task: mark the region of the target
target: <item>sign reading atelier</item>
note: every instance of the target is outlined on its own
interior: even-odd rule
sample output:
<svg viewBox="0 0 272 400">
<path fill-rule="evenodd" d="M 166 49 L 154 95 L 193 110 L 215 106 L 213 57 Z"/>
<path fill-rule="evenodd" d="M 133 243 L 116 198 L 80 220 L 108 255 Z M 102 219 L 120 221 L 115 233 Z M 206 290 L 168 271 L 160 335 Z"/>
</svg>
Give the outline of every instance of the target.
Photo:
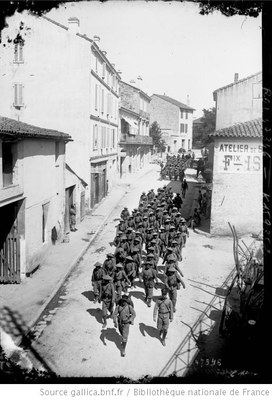
<svg viewBox="0 0 272 400">
<path fill-rule="evenodd" d="M 229 143 L 219 142 L 218 151 L 218 172 L 227 173 L 262 173 L 262 145 L 255 143 L 247 143 L 241 142 Z"/>
</svg>

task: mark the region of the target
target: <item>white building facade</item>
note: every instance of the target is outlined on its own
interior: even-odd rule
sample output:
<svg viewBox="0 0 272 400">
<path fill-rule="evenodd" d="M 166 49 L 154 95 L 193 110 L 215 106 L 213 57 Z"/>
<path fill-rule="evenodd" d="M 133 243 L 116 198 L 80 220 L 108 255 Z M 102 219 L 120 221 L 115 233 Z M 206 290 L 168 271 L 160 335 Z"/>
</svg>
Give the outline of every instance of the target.
<svg viewBox="0 0 272 400">
<path fill-rule="evenodd" d="M 69 143 L 66 149 L 67 175 L 66 198 L 77 206 L 77 219 L 84 217 L 85 210 L 99 202 L 113 184 L 117 169 L 118 91 L 120 77 L 96 43 L 85 35 L 80 34 L 80 21 L 76 18 L 70 18 L 66 26 L 46 17 L 36 17 L 26 13 L 16 14 L 7 20 L 9 26 L 2 31 L 1 56 L 0 66 L 2 73 L 0 79 L 0 114 L 12 118 L 28 123 L 66 132 L 73 137 L 73 143 Z M 99 179 L 102 173 L 104 179 Z"/>
<path fill-rule="evenodd" d="M 192 138 L 193 108 L 168 96 L 164 95 L 153 94 L 151 97 L 150 110 L 150 124 L 157 120 L 162 132 L 162 137 L 166 143 L 167 148 L 167 152 L 175 154 L 182 148 L 186 151 L 191 150 L 192 146 Z"/>
</svg>

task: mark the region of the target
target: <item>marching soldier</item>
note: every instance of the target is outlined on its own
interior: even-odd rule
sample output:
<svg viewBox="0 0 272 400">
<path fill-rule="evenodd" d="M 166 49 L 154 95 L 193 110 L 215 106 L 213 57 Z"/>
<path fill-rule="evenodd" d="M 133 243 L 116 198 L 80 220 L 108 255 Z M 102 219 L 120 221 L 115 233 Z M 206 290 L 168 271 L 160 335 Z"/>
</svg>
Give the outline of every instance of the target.
<svg viewBox="0 0 272 400">
<path fill-rule="evenodd" d="M 165 284 L 167 288 L 169 291 L 169 297 L 173 304 L 173 312 L 176 312 L 177 292 L 180 288 L 181 284 L 185 290 L 185 285 L 183 281 L 179 276 L 176 270 L 172 265 L 169 269 L 168 269 L 166 277 L 167 276 Z"/>
<path fill-rule="evenodd" d="M 133 307 L 129 302 L 127 296 L 122 296 L 122 297 L 117 305 L 113 314 L 113 319 L 115 328 L 117 328 L 117 324 L 118 324 L 118 328 L 120 333 L 122 337 L 121 350 L 121 356 L 124 357 L 125 355 L 125 349 L 127 344 L 129 332 L 129 326 L 134 324 L 134 320 L 136 316 L 136 314 Z"/>
<path fill-rule="evenodd" d="M 136 264 L 131 256 L 127 256 L 126 258 L 125 269 L 126 274 L 130 282 L 131 287 L 137 288 L 136 287 L 134 281 L 136 277 Z"/>
<path fill-rule="evenodd" d="M 189 237 L 189 232 L 188 228 L 186 224 L 186 220 L 183 218 L 181 221 L 181 227 L 180 225 L 179 229 L 181 232 L 181 234 L 183 242 L 182 247 L 185 247 L 186 243 L 186 238 Z"/>
<path fill-rule="evenodd" d="M 116 294 L 116 303 L 121 299 L 121 295 L 122 291 L 127 291 L 127 286 L 131 285 L 130 284 L 130 282 L 124 270 L 123 264 L 119 263 L 116 266 L 116 271 L 114 277 L 114 283 Z"/>
<path fill-rule="evenodd" d="M 146 296 L 145 299 L 147 303 L 148 307 L 151 307 L 151 303 L 153 296 L 153 289 L 155 285 L 155 282 L 158 283 L 157 275 L 155 271 L 152 267 L 150 262 L 147 261 L 144 265 L 143 271 L 142 272 L 141 281 L 143 281 Z"/>
<path fill-rule="evenodd" d="M 183 273 L 182 272 L 178 266 L 178 263 L 175 258 L 171 255 L 168 260 L 165 267 L 165 274 L 166 276 L 170 267 L 174 267 L 177 272 L 183 277 L 184 277 Z"/>
<path fill-rule="evenodd" d="M 102 316 L 103 324 L 102 328 L 104 328 L 107 326 L 108 310 L 110 314 L 111 317 L 113 313 L 114 304 L 115 300 L 115 292 L 114 285 L 113 285 L 111 277 L 108 275 L 104 275 L 102 281 L 101 290 L 102 310 Z"/>
<path fill-rule="evenodd" d="M 94 295 L 94 305 L 98 300 L 100 303 L 100 299 L 102 280 L 103 276 L 105 273 L 101 263 L 100 262 L 96 262 L 94 266 L 95 266 L 94 271 L 93 269 L 92 279 L 91 277 Z"/>
<path fill-rule="evenodd" d="M 108 253 L 107 255 L 107 259 L 104 261 L 103 265 L 103 269 L 104 269 L 106 274 L 113 278 L 115 271 L 116 265 L 116 261 L 114 255 L 112 253 Z"/>
<path fill-rule="evenodd" d="M 159 332 L 159 336 L 163 346 L 167 345 L 166 344 L 165 341 L 167 334 L 169 326 L 169 321 L 172 322 L 173 318 L 173 308 L 171 300 L 167 297 L 167 289 L 163 288 L 161 292 L 161 296 L 157 301 L 154 308 L 153 315 L 153 319 L 155 323 L 157 318 L 157 328 Z"/>
</svg>

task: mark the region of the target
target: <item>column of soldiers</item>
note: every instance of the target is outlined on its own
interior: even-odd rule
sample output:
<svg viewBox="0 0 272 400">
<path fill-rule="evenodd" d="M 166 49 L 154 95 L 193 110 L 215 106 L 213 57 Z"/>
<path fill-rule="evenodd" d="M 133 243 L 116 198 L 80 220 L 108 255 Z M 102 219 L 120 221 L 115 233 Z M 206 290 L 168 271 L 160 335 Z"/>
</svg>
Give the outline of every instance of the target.
<svg viewBox="0 0 272 400">
<path fill-rule="evenodd" d="M 173 155 L 174 156 L 168 156 L 167 159 L 166 163 L 161 169 L 161 178 L 164 179 L 169 178 L 170 181 L 175 179 L 175 181 L 179 180 L 182 182 L 185 176 L 185 170 L 187 166 L 191 163 L 191 156 L 190 154 L 186 155 L 182 154 L 182 157 L 179 153 L 177 156 Z"/>
<path fill-rule="evenodd" d="M 165 186 L 158 189 L 156 194 L 152 188 L 148 193 L 143 192 L 140 198 L 139 206 L 130 213 L 126 206 L 122 211 L 114 240 L 115 252 L 107 254 L 107 259 L 102 263 L 96 262 L 92 277 L 94 297 L 94 303 L 102 301 L 103 328 L 107 327 L 107 319 L 112 317 L 116 328 L 118 323 L 119 331 L 122 336 L 121 355 L 125 356 L 125 349 L 128 337 L 129 325 L 133 323 L 136 314 L 127 289 L 136 287 L 136 282 L 143 285 L 147 307 L 151 307 L 153 295 L 153 289 L 157 287 L 160 278 L 163 285 L 162 295 L 156 303 L 153 314 L 154 320 L 157 320 L 157 326 L 162 344 L 165 346 L 165 340 L 169 323 L 173 319 L 173 315 L 176 311 L 177 301 L 177 292 L 181 286 L 186 287 L 182 279 L 183 274 L 177 263 L 182 260 L 182 250 L 185 246 L 189 233 L 185 218 L 182 217 L 180 210 L 175 204 L 175 198 L 172 189 Z M 163 265 L 158 265 L 161 257 Z"/>
</svg>

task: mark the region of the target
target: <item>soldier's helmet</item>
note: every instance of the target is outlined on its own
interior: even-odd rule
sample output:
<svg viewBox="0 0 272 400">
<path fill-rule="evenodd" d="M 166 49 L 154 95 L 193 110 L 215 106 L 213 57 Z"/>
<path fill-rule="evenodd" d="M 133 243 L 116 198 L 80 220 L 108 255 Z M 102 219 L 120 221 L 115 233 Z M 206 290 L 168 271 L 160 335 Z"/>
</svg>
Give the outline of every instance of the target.
<svg viewBox="0 0 272 400">
<path fill-rule="evenodd" d="M 100 262 L 97 262 L 93 265 L 96 267 L 98 267 L 102 265 Z"/>
<path fill-rule="evenodd" d="M 133 261 L 133 258 L 131 256 L 127 256 L 126 259 L 127 260 Z"/>
<path fill-rule="evenodd" d="M 123 268 L 123 265 L 120 263 L 119 262 L 116 266 L 116 268 Z"/>
<path fill-rule="evenodd" d="M 113 258 L 115 256 L 111 253 L 108 253 L 107 256 L 109 258 Z"/>
<path fill-rule="evenodd" d="M 168 270 L 168 272 L 176 272 L 176 270 L 172 265 Z"/>
</svg>

